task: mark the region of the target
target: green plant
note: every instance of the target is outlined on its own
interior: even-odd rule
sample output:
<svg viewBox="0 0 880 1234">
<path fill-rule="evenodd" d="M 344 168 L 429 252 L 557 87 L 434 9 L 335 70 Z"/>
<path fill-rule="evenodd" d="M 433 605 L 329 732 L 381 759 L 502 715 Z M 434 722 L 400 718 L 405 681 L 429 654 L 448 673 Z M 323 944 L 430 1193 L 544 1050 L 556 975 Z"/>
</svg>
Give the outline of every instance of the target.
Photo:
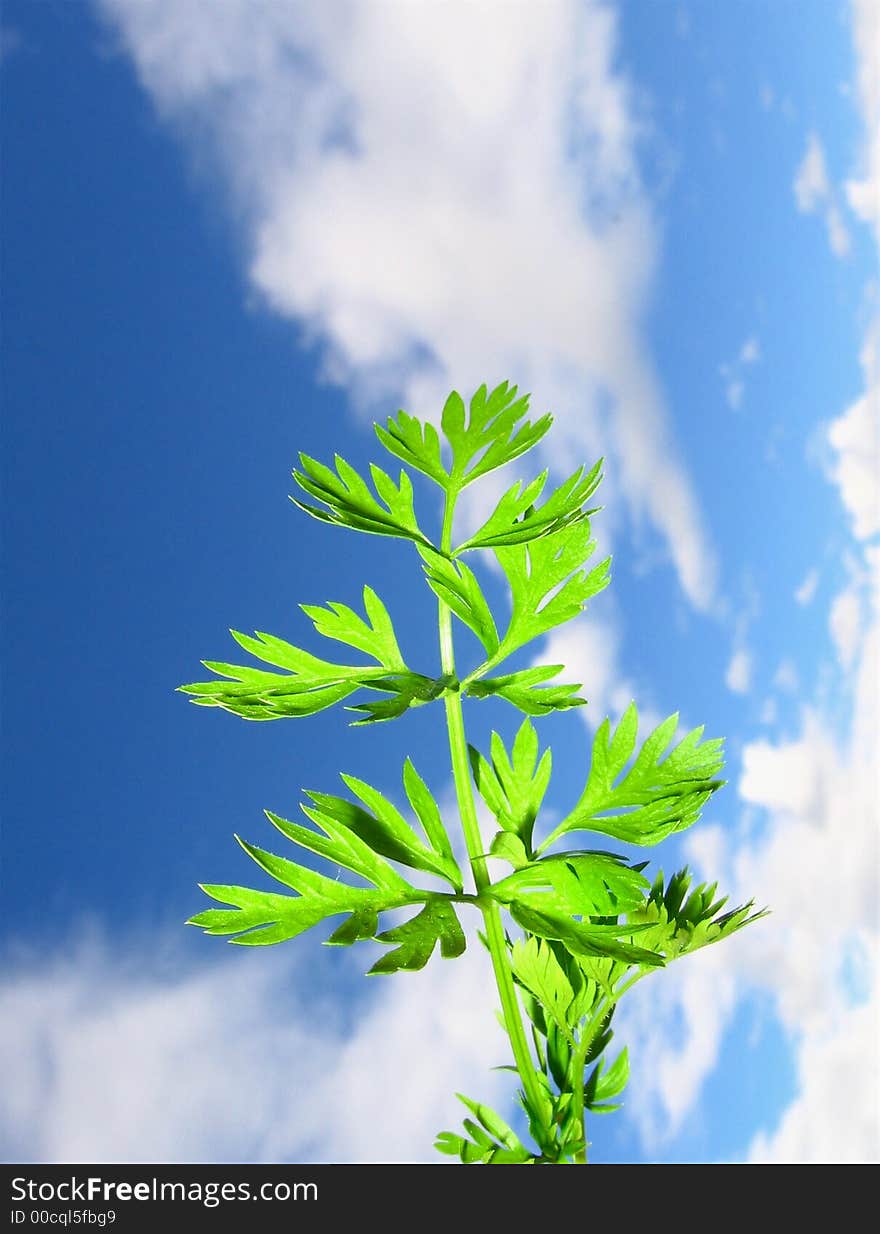
<svg viewBox="0 0 880 1234">
<path fill-rule="evenodd" d="M 467 485 L 529 451 L 550 428 L 551 416 L 527 422 L 528 401 L 505 383 L 489 393 L 483 385 L 466 406 L 456 391 L 445 402 L 439 432 L 402 411 L 374 430 L 387 452 L 437 483 L 445 498 L 439 544 L 432 543 L 415 518 L 411 477 L 402 469 L 398 481 L 371 464 L 372 487 L 338 455 L 333 470 L 304 455 L 294 480 L 314 503 L 294 503 L 327 523 L 414 542 L 428 584 L 439 599 L 440 678 L 425 676 L 404 663 L 387 609 L 373 590 L 363 589 L 364 617 L 345 605 L 302 606 L 318 633 L 365 654 L 370 665 L 329 662 L 272 635 L 231 632 L 241 647 L 274 670 L 203 661 L 221 680 L 179 687 L 196 701 L 255 721 L 310 715 L 366 690 L 381 697 L 352 705 L 360 725 L 389 720 L 416 706 L 443 701 L 458 807 L 473 885 L 468 889 L 438 803 L 410 760 L 404 762 L 403 787 L 421 834 L 377 788 L 343 774 L 351 798 L 309 791 L 305 825 L 266 812 L 270 821 L 289 841 L 360 878 L 361 886 L 344 882 L 239 840 L 246 853 L 293 895 L 222 885 L 202 886 L 221 905 L 193 916 L 191 923 L 243 945 L 282 943 L 329 917 L 345 916 L 326 941 L 341 946 L 371 939 L 388 946 L 370 973 L 421 970 L 438 945 L 443 958 L 461 956 L 466 944 L 458 913 L 465 908 L 482 914 L 482 940 L 490 956 L 533 1145 L 530 1149 L 494 1111 L 465 1097 L 464 1135 L 442 1132 L 436 1147 L 466 1163 L 586 1162 L 585 1115 L 610 1112 L 628 1080 L 627 1050 L 608 1061 L 612 1019 L 621 997 L 648 973 L 757 919 L 750 903 L 726 913 L 713 885 L 692 887 L 688 870 L 649 883 L 644 866 L 603 850 L 548 851 L 571 832 L 595 831 L 632 845 L 650 846 L 693 824 L 721 782 L 722 744 L 696 729 L 672 747 L 679 719 L 673 714 L 648 736 L 635 758 L 638 717 L 632 704 L 613 729 L 606 718 L 596 731 L 587 783 L 573 809 L 536 846 L 534 830 L 551 775 L 551 750 L 542 753 L 531 718 L 585 704 L 577 685 L 555 682 L 564 666 L 546 665 L 498 674 L 497 667 L 513 653 L 578 614 L 609 582 L 609 559 L 586 569 L 595 549 L 588 505 L 600 481 L 601 463 L 577 471 L 546 497 L 547 472 L 506 489 L 482 527 L 455 548 L 452 541 L 455 502 Z M 509 749 L 495 732 L 487 756 L 466 744 L 462 699 L 503 698 L 527 715 Z M 511 590 L 511 614 L 502 634 L 465 555 L 493 552 Z M 463 676 L 453 653 L 453 615 L 478 637 L 486 657 Z M 499 827 L 486 854 L 478 826 L 475 788 Z M 400 866 L 440 878 L 451 890 L 427 890 L 399 872 Z M 405 922 L 380 931 L 381 913 L 409 907 L 418 910 Z M 486 856 L 508 862 L 512 872 L 493 883 Z M 502 912 L 522 931 L 508 934 Z"/>
</svg>

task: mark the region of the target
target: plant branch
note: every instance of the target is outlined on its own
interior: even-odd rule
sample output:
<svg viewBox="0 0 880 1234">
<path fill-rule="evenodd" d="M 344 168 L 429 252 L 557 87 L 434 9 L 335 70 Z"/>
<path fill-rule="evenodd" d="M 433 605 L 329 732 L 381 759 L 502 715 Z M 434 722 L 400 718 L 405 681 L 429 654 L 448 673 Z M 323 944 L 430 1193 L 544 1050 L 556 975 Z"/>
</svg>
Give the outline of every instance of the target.
<svg viewBox="0 0 880 1234">
<path fill-rule="evenodd" d="M 493 901 L 481 905 L 486 931 L 486 939 L 501 1003 L 503 1016 L 517 1067 L 529 1105 L 536 1112 L 541 1108 L 542 1099 L 528 1045 L 513 980 L 499 908 Z M 444 700 L 453 773 L 462 827 L 478 898 L 490 884 L 472 789 L 460 691 L 448 692 Z M 455 665 L 451 609 L 441 600 L 438 604 L 442 673 L 454 677 Z M 446 497 L 441 544 L 442 552 L 451 550 L 452 527 L 457 490 L 450 487 Z"/>
</svg>

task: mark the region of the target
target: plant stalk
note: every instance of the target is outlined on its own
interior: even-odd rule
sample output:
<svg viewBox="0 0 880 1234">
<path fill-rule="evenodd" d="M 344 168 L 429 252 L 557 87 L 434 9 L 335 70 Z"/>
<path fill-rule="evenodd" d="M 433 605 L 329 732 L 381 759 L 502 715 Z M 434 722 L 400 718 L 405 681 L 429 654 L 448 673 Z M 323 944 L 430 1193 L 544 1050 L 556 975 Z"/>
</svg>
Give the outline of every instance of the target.
<svg viewBox="0 0 880 1234">
<path fill-rule="evenodd" d="M 512 975 L 500 912 L 496 903 L 490 900 L 481 905 L 485 928 L 485 936 L 515 1062 L 530 1106 L 537 1114 L 542 1104 L 542 1097 L 528 1045 Z M 460 691 L 448 692 L 444 700 L 454 781 L 464 837 L 478 897 L 482 895 L 490 883 L 477 816 L 471 780 Z M 439 627 L 442 673 L 455 676 L 455 663 L 451 608 L 439 600 Z M 452 489 L 446 497 L 440 550 L 448 554 L 451 550 L 453 517 L 457 493 Z"/>
<path fill-rule="evenodd" d="M 573 1073 L 581 1077 L 579 1085 L 573 1092 L 573 1105 L 584 1131 L 584 1148 L 576 1154 L 574 1160 L 576 1164 L 587 1164 L 587 1147 L 584 1102 L 584 1078 L 586 1056 L 607 1017 L 622 996 L 647 974 L 642 970 L 638 970 L 601 1002 L 597 1011 L 585 1028 L 576 1049 L 577 1066 L 573 1068 Z"/>
</svg>

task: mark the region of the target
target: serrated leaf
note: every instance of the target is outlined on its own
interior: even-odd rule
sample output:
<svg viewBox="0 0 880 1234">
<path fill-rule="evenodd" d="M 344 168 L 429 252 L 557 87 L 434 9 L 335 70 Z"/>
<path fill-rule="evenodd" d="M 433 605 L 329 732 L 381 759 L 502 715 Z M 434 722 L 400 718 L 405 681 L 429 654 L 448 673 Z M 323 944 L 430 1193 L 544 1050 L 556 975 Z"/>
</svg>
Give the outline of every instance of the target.
<svg viewBox="0 0 880 1234">
<path fill-rule="evenodd" d="M 290 939 L 326 918 L 344 913 L 351 915 L 331 936 L 332 943 L 345 944 L 376 935 L 378 914 L 388 909 L 424 902 L 430 893 L 418 891 L 342 820 L 302 807 L 307 816 L 320 827 L 319 832 L 266 811 L 271 823 L 291 842 L 364 879 L 371 887 L 356 887 L 250 844 L 236 836 L 241 847 L 269 875 L 297 894 L 289 896 L 232 886 L 202 885 L 206 893 L 233 908 L 208 910 L 193 917 L 190 922 L 212 934 L 237 935 L 232 941 L 245 945 L 265 945 Z"/>
<path fill-rule="evenodd" d="M 378 913 L 372 910 L 357 909 L 341 925 L 336 928 L 326 941 L 327 945 L 350 946 L 359 941 L 367 941 L 375 938 L 378 931 Z"/>
<path fill-rule="evenodd" d="M 620 1108 L 620 1104 L 608 1104 L 611 1099 L 619 1095 L 624 1089 L 628 1081 L 629 1073 L 628 1051 L 625 1047 L 606 1071 L 604 1058 L 600 1058 L 590 1075 L 584 1087 L 584 1107 L 594 1113 L 610 1113 Z"/>
<path fill-rule="evenodd" d="M 695 729 L 666 755 L 678 722 L 678 715 L 669 716 L 647 739 L 629 770 L 624 770 L 634 748 L 637 724 L 635 704 L 630 704 L 613 736 L 607 719 L 599 726 L 594 739 L 590 771 L 586 786 L 575 808 L 538 849 L 543 852 L 559 835 L 575 830 L 588 830 L 605 833 L 625 842 L 642 845 L 654 845 L 669 835 L 693 825 L 710 796 L 724 783 L 715 778 L 723 765 L 720 740 L 701 742 L 702 728 Z"/>
<path fill-rule="evenodd" d="M 363 805 L 358 805 L 346 799 L 313 791 L 307 793 L 315 808 L 304 807 L 306 814 L 322 826 L 340 824 L 359 838 L 373 852 L 413 868 L 434 874 L 447 880 L 457 892 L 462 890 L 462 876 L 454 857 L 437 806 L 423 782 L 407 759 L 404 771 L 404 784 L 415 812 L 424 828 L 430 847 L 426 846 L 396 808 L 376 789 L 356 777 L 343 775 L 342 779 Z"/>
<path fill-rule="evenodd" d="M 620 1095 L 628 1083 L 630 1071 L 629 1067 L 628 1050 L 625 1046 L 615 1060 L 603 1073 L 596 1088 L 596 1097 L 603 1102 Z"/>
<path fill-rule="evenodd" d="M 586 701 L 577 694 L 581 687 L 579 683 L 544 686 L 538 684 L 555 676 L 563 669 L 562 665 L 538 666 L 499 677 L 477 678 L 468 682 L 463 691 L 470 697 L 481 698 L 493 696 L 503 697 L 529 716 L 541 716 L 557 710 L 564 710 L 585 705 Z"/>
<path fill-rule="evenodd" d="M 610 583 L 610 558 L 604 560 L 588 572 L 582 568 L 595 551 L 596 543 L 591 537 L 589 519 L 583 518 L 573 524 L 528 543 L 496 548 L 496 555 L 510 586 L 512 607 L 510 620 L 494 660 L 498 662 L 519 648 L 579 615 L 590 600 Z"/>
<path fill-rule="evenodd" d="M 421 825 L 429 844 L 442 863 L 450 881 L 457 891 L 461 891 L 463 883 L 460 869 L 454 855 L 450 839 L 443 821 L 439 805 L 407 756 L 404 764 L 403 783 L 410 804 Z"/>
<path fill-rule="evenodd" d="M 423 559 L 426 578 L 432 590 L 481 641 L 490 658 L 497 649 L 499 641 L 494 619 L 475 575 L 463 561 L 456 561 L 423 546 L 417 546 Z"/>
<path fill-rule="evenodd" d="M 511 967 L 517 981 L 537 999 L 546 1013 L 550 1015 L 564 1034 L 569 1033 L 567 1013 L 575 996 L 573 987 L 549 944 L 533 936 L 527 936 L 524 941 L 515 941 L 511 953 Z"/>
<path fill-rule="evenodd" d="M 517 389 L 504 382 L 489 393 L 486 385 L 482 385 L 471 398 L 467 415 L 462 397 L 454 390 L 448 397 L 441 416 L 441 426 L 452 452 L 451 483 L 461 490 L 481 476 L 515 459 L 533 447 L 549 429 L 552 419 L 548 414 L 533 423 L 518 424 L 529 410 L 529 395 L 517 398 Z"/>
<path fill-rule="evenodd" d="M 293 842 L 358 875 L 372 883 L 378 888 L 391 892 L 410 893 L 412 887 L 356 833 L 339 820 L 313 810 L 306 806 L 300 806 L 304 813 L 322 829 L 320 833 L 302 825 L 285 819 L 270 811 L 265 811 L 267 817 L 278 830 Z"/>
<path fill-rule="evenodd" d="M 538 762 L 538 737 L 533 725 L 527 718 L 519 728 L 510 757 L 500 736 L 494 731 L 491 737 L 491 763 L 473 747 L 468 748 L 476 787 L 503 830 L 516 834 L 529 852 L 533 827 L 550 780 L 553 756 L 548 748 Z"/>
<path fill-rule="evenodd" d="M 612 854 L 597 852 L 576 852 L 539 860 L 523 867 L 490 887 L 489 893 L 501 903 L 515 902 L 540 911 L 588 917 L 616 917 L 620 912 L 642 907 L 650 890 L 649 882 L 622 859 Z"/>
<path fill-rule="evenodd" d="M 486 1105 L 472 1100 L 460 1093 L 456 1093 L 458 1098 L 472 1113 L 485 1131 L 497 1144 L 510 1151 L 523 1153 L 526 1158 L 530 1155 L 524 1147 L 516 1134 L 499 1114 Z"/>
<path fill-rule="evenodd" d="M 396 945 L 392 951 L 382 956 L 369 971 L 369 975 L 391 973 L 403 970 L 415 971 L 424 967 L 438 943 L 443 958 L 456 958 L 465 951 L 466 940 L 453 907 L 448 900 L 430 898 L 416 917 L 377 936 L 377 941 Z"/>
<path fill-rule="evenodd" d="M 407 539 L 426 544 L 431 543 L 419 528 L 414 511 L 412 483 L 406 472 L 401 471 L 397 485 L 381 468 L 371 464 L 370 471 L 378 499 L 360 475 L 340 455 L 335 456 L 336 472 L 306 455 L 300 453 L 302 471 L 293 471 L 294 479 L 303 490 L 325 506 L 326 510 L 303 503 L 292 497 L 294 504 L 319 520 L 369 533 Z"/>
<path fill-rule="evenodd" d="M 489 855 L 508 861 L 516 870 L 529 863 L 529 855 L 520 837 L 512 832 L 500 831 L 494 836 L 490 846 Z"/>
<path fill-rule="evenodd" d="M 372 589 L 365 585 L 363 594 L 367 622 L 348 606 L 333 602 L 325 606 L 301 605 L 302 610 L 311 618 L 317 632 L 328 638 L 339 641 L 364 652 L 392 673 L 407 673 L 408 669 L 401 654 L 391 619 L 383 603 Z"/>
<path fill-rule="evenodd" d="M 588 473 L 582 466 L 550 494 L 541 506 L 535 504 L 542 493 L 548 476 L 546 471 L 527 484 L 517 481 L 503 494 L 489 518 L 473 535 L 455 550 L 455 556 L 479 548 L 498 548 L 534 541 L 586 520 L 595 510 L 584 510 L 584 505 L 601 480 L 601 459 Z"/>
<path fill-rule="evenodd" d="M 237 841 L 248 855 L 270 876 L 305 897 L 309 897 L 329 905 L 340 905 L 339 911 L 350 911 L 359 907 L 373 907 L 377 899 L 384 900 L 388 893 L 350 886 L 249 843 L 236 835 Z M 406 896 L 397 898 L 398 902 L 405 902 Z"/>
<path fill-rule="evenodd" d="M 536 910 L 513 899 L 507 904 L 511 915 L 524 929 L 542 938 L 561 941 L 574 955 L 606 957 L 627 963 L 661 968 L 664 963 L 664 956 L 621 940 L 621 936 L 629 937 L 640 931 L 638 925 L 618 924 L 585 924 L 563 914 Z"/>
<path fill-rule="evenodd" d="M 179 691 L 195 696 L 190 701 L 203 706 L 216 706 L 247 719 L 265 720 L 314 714 L 346 698 L 361 688 L 381 689 L 387 674 L 384 668 L 337 664 L 323 660 L 275 636 L 260 632 L 254 637 L 232 630 L 232 635 L 241 647 L 260 660 L 286 670 L 280 673 L 216 661 L 202 661 L 212 672 L 231 679 L 187 684 L 178 687 Z"/>
<path fill-rule="evenodd" d="M 208 884 L 201 884 L 202 890 L 213 899 L 234 907 L 221 910 L 210 909 L 192 916 L 187 923 L 201 927 L 207 934 L 232 936 L 230 942 L 250 946 L 270 945 L 294 938 L 329 917 L 347 912 L 373 914 L 413 902 L 413 894 L 404 896 L 337 884 L 338 889 L 331 900 L 314 889 L 292 896 L 235 886 Z"/>
<path fill-rule="evenodd" d="M 439 436 L 434 426 L 429 422 L 423 422 L 401 410 L 395 418 L 389 417 L 386 428 L 374 423 L 374 429 L 379 440 L 391 454 L 434 480 L 445 489 L 447 485 L 448 475 L 442 462 Z"/>
<path fill-rule="evenodd" d="M 442 697 L 449 686 L 449 679 L 445 677 L 435 679 L 409 672 L 370 678 L 362 683 L 365 688 L 390 695 L 388 699 L 351 705 L 347 710 L 366 713 L 364 717 L 352 722 L 353 727 L 391 720 L 399 717 L 412 707 L 420 706 Z"/>
<path fill-rule="evenodd" d="M 220 935 L 240 934 L 251 930 L 260 931 L 262 937 L 253 941 L 263 941 L 266 931 L 278 936 L 266 940 L 272 942 L 294 937 L 321 919 L 321 915 L 316 906 L 302 899 L 230 885 L 200 884 L 202 890 L 213 899 L 234 907 L 221 910 L 209 909 L 192 916 L 187 923 L 202 928 L 207 934 Z"/>
<path fill-rule="evenodd" d="M 460 1158 L 465 1145 L 464 1138 L 456 1134 L 448 1132 L 442 1132 L 437 1135 L 433 1146 L 440 1152 L 447 1155 L 455 1156 Z"/>
<path fill-rule="evenodd" d="M 662 952 L 668 961 L 724 939 L 767 915 L 767 909 L 752 912 L 754 901 L 749 902 L 725 913 L 720 912 L 726 903 L 726 897 L 716 899 L 716 885 L 702 884 L 691 890 L 691 875 L 686 867 L 673 875 L 665 885 L 662 872 L 658 874 L 648 899 L 641 909 L 627 913 L 628 920 L 642 928 L 641 936 L 652 949 Z"/>
</svg>

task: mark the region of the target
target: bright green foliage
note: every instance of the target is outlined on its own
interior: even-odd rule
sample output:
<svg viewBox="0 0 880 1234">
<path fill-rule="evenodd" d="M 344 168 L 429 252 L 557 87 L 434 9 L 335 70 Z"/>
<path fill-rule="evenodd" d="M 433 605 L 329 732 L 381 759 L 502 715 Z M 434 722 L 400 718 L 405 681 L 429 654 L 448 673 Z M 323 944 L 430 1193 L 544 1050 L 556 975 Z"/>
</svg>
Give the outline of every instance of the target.
<svg viewBox="0 0 880 1234">
<path fill-rule="evenodd" d="M 303 807 L 305 813 L 322 828 L 334 820 L 342 823 L 378 854 L 412 868 L 434 874 L 444 879 L 460 892 L 463 886 L 462 877 L 439 813 L 439 807 L 408 759 L 403 776 L 411 806 L 422 825 L 431 847 L 425 845 L 396 808 L 376 789 L 354 777 L 343 774 L 341 778 L 366 809 L 344 799 L 317 792 L 308 792 L 315 808 Z"/>
<path fill-rule="evenodd" d="M 479 548 L 497 548 L 508 545 L 524 544 L 584 521 L 594 510 L 584 510 L 583 505 L 601 480 L 601 460 L 587 473 L 582 466 L 551 494 L 541 506 L 534 505 L 545 486 L 548 472 L 544 472 L 529 484 L 518 481 L 506 491 L 485 523 L 467 540 L 454 551 L 456 555 Z"/>
<path fill-rule="evenodd" d="M 419 551 L 423 559 L 426 578 L 432 590 L 480 640 L 485 648 L 488 656 L 492 657 L 498 648 L 499 640 L 493 616 L 476 577 L 464 561 L 454 561 L 435 550 L 419 546 Z"/>
<path fill-rule="evenodd" d="M 202 661 L 209 670 L 233 680 L 194 683 L 178 687 L 200 705 L 220 707 L 246 719 L 265 720 L 313 714 L 343 700 L 362 688 L 391 696 L 380 701 L 357 704 L 351 710 L 367 713 L 356 725 L 395 718 L 413 706 L 431 701 L 441 695 L 447 683 L 409 671 L 403 659 L 388 611 L 373 590 L 365 586 L 363 594 L 367 621 L 344 604 L 332 603 L 326 606 L 301 605 L 319 634 L 365 652 L 379 667 L 336 664 L 325 661 L 272 635 L 257 631 L 256 638 L 231 630 L 238 644 L 259 660 L 288 671 L 278 673 L 217 661 Z"/>
<path fill-rule="evenodd" d="M 626 1086 L 629 1078 L 629 1067 L 628 1052 L 625 1047 L 610 1066 L 606 1070 L 604 1058 L 600 1058 L 590 1074 L 584 1089 L 584 1103 L 586 1108 L 594 1113 L 610 1113 L 620 1108 L 620 1104 L 609 1104 L 610 1099 L 620 1095 Z"/>
<path fill-rule="evenodd" d="M 302 472 L 294 471 L 293 476 L 300 487 L 328 508 L 323 510 L 291 498 L 294 504 L 317 519 L 371 533 L 429 543 L 418 527 L 413 506 L 413 488 L 408 474 L 401 471 L 398 485 L 376 465 L 371 466 L 371 476 L 379 501 L 371 492 L 368 485 L 346 461 L 337 455 L 335 459 L 337 474 L 308 456 L 301 453 Z"/>
<path fill-rule="evenodd" d="M 573 526 L 529 543 L 496 549 L 496 555 L 510 585 L 512 598 L 512 612 L 508 628 L 492 660 L 498 661 L 557 626 L 579 615 L 590 599 L 606 587 L 610 580 L 610 559 L 606 559 L 588 573 L 580 569 L 595 551 L 595 541 L 591 538 L 588 520 L 582 519 Z"/>
<path fill-rule="evenodd" d="M 420 843 L 399 815 L 399 838 L 382 834 L 378 821 L 344 800 L 311 793 L 319 808 L 303 806 L 303 812 L 321 828 L 318 832 L 268 812 L 267 818 L 292 842 L 363 878 L 371 887 L 354 887 L 238 839 L 243 848 L 267 874 L 297 894 L 290 896 L 219 885 L 201 885 L 209 896 L 234 908 L 222 910 L 209 909 L 189 919 L 210 934 L 235 935 L 230 941 L 246 945 L 261 945 L 285 941 L 326 919 L 343 913 L 351 914 L 327 940 L 336 945 L 350 945 L 364 938 L 398 946 L 372 965 L 372 974 L 422 968 L 439 940 L 442 956 L 455 957 L 465 950 L 465 939 L 450 897 L 417 889 L 399 875 L 382 854 L 388 849 L 393 857 L 417 868 L 430 870 L 447 864 L 454 873 L 447 880 L 461 886 L 461 877 L 451 852 L 439 859 Z M 383 911 L 414 905 L 424 905 L 416 917 L 403 925 L 378 934 L 378 915 Z M 375 843 L 370 823 L 377 828 L 384 843 Z"/>
<path fill-rule="evenodd" d="M 511 387 L 505 382 L 489 394 L 485 385 L 480 387 L 471 399 L 468 418 L 462 400 L 455 390 L 449 395 L 441 416 L 442 429 L 451 447 L 453 457 L 452 476 L 459 478 L 462 488 L 490 471 L 510 462 L 533 447 L 548 430 L 552 422 L 551 416 L 543 416 L 533 425 L 528 421 L 513 431 L 528 409 L 528 395 L 516 399 L 517 387 Z"/>
<path fill-rule="evenodd" d="M 539 746 L 537 732 L 528 718 L 518 731 L 509 757 L 500 735 L 493 732 L 491 740 L 491 764 L 475 747 L 468 747 L 474 779 L 478 791 L 503 830 L 514 833 L 521 839 L 526 853 L 530 851 L 532 830 L 550 781 L 553 756 L 548 748 L 538 761 Z"/>
<path fill-rule="evenodd" d="M 464 1119 L 464 1125 L 469 1137 L 464 1137 L 445 1132 L 438 1135 L 435 1146 L 440 1152 L 459 1157 L 462 1162 L 469 1164 L 529 1164 L 535 1158 L 521 1142 L 515 1133 L 501 1117 L 487 1106 L 457 1093 L 458 1098 L 476 1116 L 476 1123 L 471 1119 Z"/>
<path fill-rule="evenodd" d="M 701 742 L 703 727 L 695 729 L 665 755 L 678 726 L 678 714 L 671 715 L 647 738 L 628 772 L 624 770 L 635 750 L 638 720 L 635 704 L 629 704 L 612 737 L 609 719 L 604 720 L 595 734 L 588 782 L 575 808 L 542 844 L 542 851 L 563 833 L 581 829 L 601 832 L 633 844 L 654 845 L 671 834 L 694 824 L 707 800 L 724 783 L 715 778 L 723 766 L 722 739 Z"/>
<path fill-rule="evenodd" d="M 581 684 L 560 684 L 549 686 L 541 684 L 562 672 L 564 666 L 553 665 L 549 666 L 538 666 L 503 676 L 491 678 L 483 677 L 468 682 L 466 692 L 469 697 L 483 698 L 496 695 L 505 699 L 527 715 L 538 716 L 545 715 L 555 710 L 563 710 L 585 705 L 586 701 L 577 694 Z"/>
<path fill-rule="evenodd" d="M 573 852 L 529 863 L 492 886 L 492 895 L 503 903 L 518 904 L 544 912 L 562 913 L 574 917 L 610 917 L 639 908 L 644 904 L 649 881 L 622 858 L 604 852 Z"/>
<path fill-rule="evenodd" d="M 514 943 L 511 950 L 511 965 L 514 976 L 518 983 L 533 996 L 542 1009 L 545 1018 L 550 1017 L 564 1035 L 568 1036 L 573 1023 L 580 1019 L 579 1015 L 569 1015 L 576 1003 L 576 992 L 566 973 L 549 943 L 534 936 L 527 935 Z"/>
<path fill-rule="evenodd" d="M 528 395 L 517 399 L 517 389 L 505 382 L 490 393 L 484 384 L 471 398 L 469 416 L 460 395 L 453 391 L 447 400 L 441 416 L 441 425 L 452 459 L 450 468 L 443 465 L 440 439 L 434 426 L 400 411 L 396 419 L 388 418 L 387 427 L 375 426 L 376 435 L 390 453 L 433 479 L 444 489 L 462 489 L 481 476 L 512 461 L 533 447 L 548 430 L 552 421 L 551 416 L 544 416 L 535 423 L 519 423 L 528 411 Z"/>
<path fill-rule="evenodd" d="M 408 671 L 400 651 L 390 617 L 383 603 L 371 588 L 365 587 L 363 593 L 367 621 L 359 617 L 350 607 L 337 603 L 331 603 L 326 607 L 301 605 L 302 610 L 312 619 L 317 632 L 331 639 L 337 640 L 362 651 L 393 673 L 404 673 Z"/>
<path fill-rule="evenodd" d="M 628 913 L 628 921 L 649 927 L 640 937 L 642 942 L 657 949 L 669 960 L 725 938 L 766 915 L 766 909 L 752 914 L 753 900 L 721 915 L 721 909 L 727 904 L 727 897 L 716 898 L 717 883 L 712 885 L 700 884 L 691 890 L 692 877 L 685 867 L 676 873 L 664 887 L 662 870 L 657 876 L 647 900 Z"/>
<path fill-rule="evenodd" d="M 370 974 L 391 973 L 402 970 L 415 971 L 424 967 L 438 942 L 443 958 L 456 958 L 465 951 L 466 941 L 454 909 L 448 900 L 432 896 L 417 916 L 400 926 L 392 928 L 377 936 L 378 941 L 397 945 L 395 949 L 380 958 L 370 970 Z"/>
<path fill-rule="evenodd" d="M 547 473 L 509 485 L 482 526 L 457 547 L 452 541 L 453 513 L 460 492 L 480 477 L 519 458 L 542 439 L 552 419 L 527 420 L 529 400 L 506 382 L 491 391 L 482 385 L 467 405 L 456 391 L 449 394 L 437 427 L 401 411 L 375 433 L 389 454 L 440 486 L 445 502 L 441 537 L 433 544 L 416 518 L 412 480 L 404 470 L 397 481 L 372 464 L 369 483 L 337 455 L 334 470 L 302 454 L 296 483 L 317 505 L 294 502 L 320 521 L 415 543 L 427 583 L 439 601 L 441 674 L 424 674 L 406 663 L 389 612 L 372 588 L 363 588 L 364 616 L 345 604 L 301 605 L 317 633 L 368 658 L 364 665 L 326 661 L 271 634 L 232 634 L 241 647 L 270 669 L 203 661 L 218 679 L 180 687 L 194 702 L 257 720 L 304 716 L 344 702 L 360 726 L 399 717 L 412 707 L 442 702 L 469 870 L 462 873 L 441 807 L 408 757 L 402 770 L 409 817 L 377 788 L 352 775 L 341 776 L 350 798 L 309 790 L 301 824 L 267 811 L 269 822 L 302 853 L 327 864 L 328 874 L 240 840 L 244 850 L 285 893 L 206 883 L 204 892 L 218 904 L 190 918 L 203 931 L 249 947 L 283 942 L 327 920 L 330 945 L 382 948 L 371 974 L 420 970 L 436 954 L 451 960 L 466 950 L 460 910 L 479 912 L 502 1006 L 501 1022 L 508 1035 L 531 1147 L 493 1109 L 465 1097 L 464 1134 L 441 1132 L 435 1147 L 465 1163 L 500 1164 L 586 1162 L 586 1117 L 616 1110 L 629 1078 L 628 1051 L 609 1056 L 616 1004 L 638 980 L 698 948 L 724 939 L 765 915 L 750 903 L 726 912 L 714 886 L 692 886 L 688 870 L 649 882 L 644 863 L 594 848 L 546 852 L 562 835 L 587 830 L 647 847 L 693 824 L 721 782 L 721 740 L 703 741 L 700 727 L 673 745 L 679 718 L 671 715 L 637 748 L 638 716 L 633 703 L 613 728 L 607 717 L 597 728 L 583 792 L 571 811 L 535 846 L 551 775 L 551 750 L 542 750 L 531 718 L 584 705 L 580 685 L 555 682 L 564 665 L 538 665 L 490 676 L 508 656 L 576 617 L 609 582 L 609 560 L 588 567 L 595 550 L 588 505 L 601 479 L 601 462 L 582 468 L 547 493 Z M 493 731 L 487 754 L 466 743 L 464 707 L 492 696 L 505 700 L 527 716 L 510 743 Z M 493 551 L 510 589 L 510 614 L 502 635 L 477 575 L 461 554 Z M 465 675 L 455 667 L 453 615 L 478 639 L 486 658 Z M 476 790 L 498 827 L 487 855 L 508 863 L 508 874 L 490 879 L 475 811 Z M 449 890 L 420 886 L 426 876 Z M 375 697 L 346 703 L 359 690 Z"/>
</svg>

